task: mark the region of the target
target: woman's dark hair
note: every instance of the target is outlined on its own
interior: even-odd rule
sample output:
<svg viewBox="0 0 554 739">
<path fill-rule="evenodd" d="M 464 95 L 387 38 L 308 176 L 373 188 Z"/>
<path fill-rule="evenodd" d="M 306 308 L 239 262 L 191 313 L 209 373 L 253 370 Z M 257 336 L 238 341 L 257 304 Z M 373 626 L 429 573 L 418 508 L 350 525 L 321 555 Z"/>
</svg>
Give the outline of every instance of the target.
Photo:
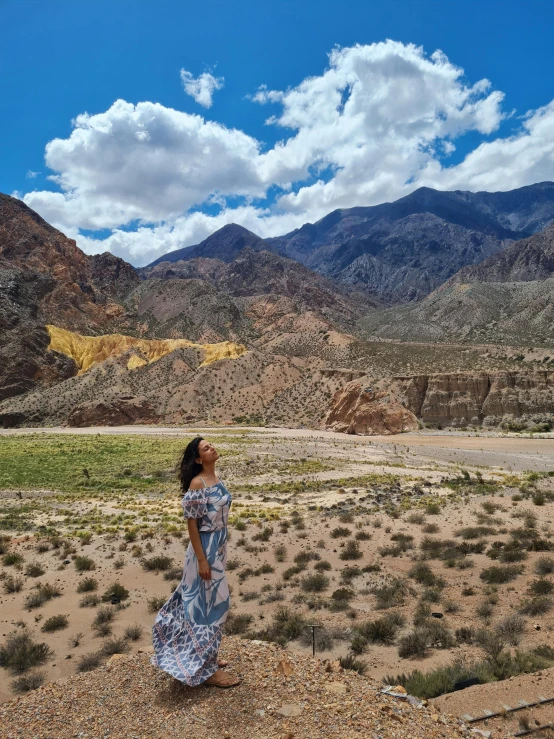
<svg viewBox="0 0 554 739">
<path fill-rule="evenodd" d="M 179 465 L 179 474 L 180 486 L 183 493 L 187 492 L 190 486 L 192 479 L 200 473 L 203 466 L 195 461 L 198 456 L 198 448 L 199 444 L 204 438 L 199 436 L 193 439 L 186 447 L 182 455 Z"/>
</svg>

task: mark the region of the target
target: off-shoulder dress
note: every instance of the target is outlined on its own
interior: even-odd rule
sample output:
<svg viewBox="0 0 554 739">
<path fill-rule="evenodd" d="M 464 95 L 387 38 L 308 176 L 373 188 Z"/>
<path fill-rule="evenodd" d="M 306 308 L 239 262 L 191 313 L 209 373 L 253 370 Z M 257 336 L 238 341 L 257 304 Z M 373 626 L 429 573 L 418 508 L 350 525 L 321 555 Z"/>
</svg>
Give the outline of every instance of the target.
<svg viewBox="0 0 554 739">
<path fill-rule="evenodd" d="M 185 518 L 197 518 L 202 546 L 211 568 L 211 580 L 204 580 L 198 573 L 198 561 L 191 542 L 187 548 L 182 579 L 175 591 L 158 612 L 152 631 L 154 652 L 150 662 L 191 687 L 199 685 L 216 672 L 218 653 L 222 637 L 222 629 L 227 617 L 230 605 L 229 589 L 225 573 L 228 535 L 227 525 L 232 496 L 220 479 L 215 485 L 207 486 L 202 477 L 205 488 L 198 490 L 188 490 L 181 500 Z"/>
</svg>

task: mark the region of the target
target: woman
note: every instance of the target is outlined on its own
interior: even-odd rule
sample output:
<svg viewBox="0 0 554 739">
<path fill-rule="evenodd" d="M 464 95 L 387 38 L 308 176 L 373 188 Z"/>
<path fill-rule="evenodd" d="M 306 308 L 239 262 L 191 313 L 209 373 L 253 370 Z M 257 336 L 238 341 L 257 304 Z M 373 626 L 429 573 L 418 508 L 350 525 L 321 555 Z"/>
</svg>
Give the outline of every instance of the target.
<svg viewBox="0 0 554 739">
<path fill-rule="evenodd" d="M 215 472 L 215 464 L 219 456 L 214 446 L 201 437 L 197 437 L 188 444 L 181 458 L 179 478 L 183 495 L 182 502 L 190 539 L 186 554 L 183 577 L 178 587 L 158 613 L 153 629 L 154 655 L 151 662 L 187 685 L 194 686 L 201 684 L 227 688 L 240 684 L 240 679 L 220 669 L 229 663 L 217 659 L 222 636 L 222 628 L 227 616 L 230 604 L 229 590 L 225 574 L 228 535 L 227 522 L 232 497 Z"/>
</svg>

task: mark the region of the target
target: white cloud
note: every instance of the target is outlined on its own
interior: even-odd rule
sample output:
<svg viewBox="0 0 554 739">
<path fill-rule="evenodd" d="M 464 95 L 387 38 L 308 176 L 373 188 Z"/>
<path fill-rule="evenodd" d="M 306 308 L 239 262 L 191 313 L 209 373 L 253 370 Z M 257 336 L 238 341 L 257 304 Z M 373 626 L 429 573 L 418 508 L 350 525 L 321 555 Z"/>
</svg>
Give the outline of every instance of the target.
<svg viewBox="0 0 554 739">
<path fill-rule="evenodd" d="M 136 220 L 155 222 L 174 218 L 203 203 L 214 194 L 254 197 L 264 195 L 265 187 L 257 167 L 259 144 L 255 139 L 238 130 L 154 103 L 146 102 L 135 105 L 118 99 L 105 113 L 95 115 L 83 114 L 77 117 L 70 138 L 55 139 L 46 146 L 46 162 L 49 168 L 58 173 L 50 178 L 63 192 L 28 192 L 24 199 L 27 205 L 39 211 L 44 218 L 60 226 L 90 229 L 116 228 Z"/>
<path fill-rule="evenodd" d="M 210 108 L 212 104 L 213 93 L 217 90 L 222 89 L 224 85 L 224 77 L 217 78 L 213 76 L 208 72 L 202 73 L 198 78 L 194 78 L 190 72 L 181 68 L 180 75 L 184 90 L 189 95 L 198 103 L 206 108 Z"/>
<path fill-rule="evenodd" d="M 36 172 L 29 169 L 26 173 L 25 177 L 27 178 L 25 179 L 33 179 L 37 177 L 42 172 Z"/>
<path fill-rule="evenodd" d="M 224 224 L 234 221 L 264 236 L 280 235 L 306 222 L 313 222 L 334 209 L 394 200 L 425 184 L 440 189 L 505 190 L 554 177 L 554 101 L 518 119 L 502 111 L 503 92 L 494 90 L 486 78 L 470 84 L 459 69 L 439 50 L 428 57 L 420 46 L 390 41 L 332 50 L 327 70 L 284 91 L 262 87 L 249 99 L 278 109 L 266 122 L 283 130 L 285 138 L 267 151 L 248 133 L 150 102 L 135 105 L 119 99 L 104 113 L 77 116 L 70 138 L 53 140 L 46 146 L 46 162 L 57 190 L 26 193 L 24 201 L 57 227 L 72 234 L 87 251 L 111 250 L 136 264 L 144 264 L 173 249 L 196 243 Z M 456 148 L 456 138 L 469 131 L 479 132 L 485 140 L 456 165 L 447 166 L 448 158 Z M 182 73 L 198 101 L 211 102 L 214 79 L 208 72 L 196 79 L 183 69 Z M 111 229 L 112 235 L 103 242 L 80 235 L 82 229 Z M 493 135 L 506 118 L 513 118 L 511 135 L 494 139 Z M 192 211 L 201 205 L 219 205 L 217 216 Z M 265 199 L 270 186 L 278 200 Z"/>
</svg>

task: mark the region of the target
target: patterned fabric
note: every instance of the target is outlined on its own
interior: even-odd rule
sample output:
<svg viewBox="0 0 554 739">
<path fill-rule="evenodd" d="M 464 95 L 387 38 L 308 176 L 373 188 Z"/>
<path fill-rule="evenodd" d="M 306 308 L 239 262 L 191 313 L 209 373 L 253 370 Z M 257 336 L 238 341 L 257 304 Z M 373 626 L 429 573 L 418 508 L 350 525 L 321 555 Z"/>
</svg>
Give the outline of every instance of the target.
<svg viewBox="0 0 554 739">
<path fill-rule="evenodd" d="M 196 686 L 208 679 L 218 669 L 217 658 L 222 636 L 222 628 L 227 617 L 230 605 L 229 589 L 225 573 L 228 534 L 227 525 L 232 496 L 221 481 L 215 485 L 194 491 L 190 490 L 181 498 L 185 517 L 198 519 L 198 528 L 203 549 L 211 568 L 211 580 L 203 580 L 198 573 L 198 560 L 190 542 L 187 548 L 182 579 L 175 591 L 159 611 L 152 630 L 154 651 L 151 663 L 167 672 L 177 679 L 191 686 Z"/>
</svg>

